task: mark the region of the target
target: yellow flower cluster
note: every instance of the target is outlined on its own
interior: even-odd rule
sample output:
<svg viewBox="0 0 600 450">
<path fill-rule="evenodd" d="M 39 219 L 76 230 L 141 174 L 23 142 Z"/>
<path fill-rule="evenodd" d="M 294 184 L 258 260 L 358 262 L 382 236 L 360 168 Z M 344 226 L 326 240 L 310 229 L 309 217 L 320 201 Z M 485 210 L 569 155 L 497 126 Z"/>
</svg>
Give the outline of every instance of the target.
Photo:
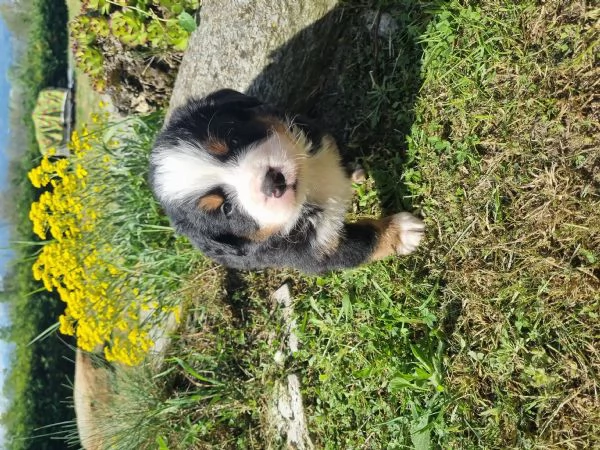
<svg viewBox="0 0 600 450">
<path fill-rule="evenodd" d="M 134 287 L 135 279 L 118 266 L 123 259 L 106 241 L 107 230 L 98 226 L 99 221 L 106 212 L 107 202 L 103 195 L 104 187 L 98 184 L 88 172 L 101 165 L 97 160 L 101 158 L 104 164 L 111 162 L 109 155 L 93 155 L 92 148 L 101 148 L 101 138 L 85 128 L 80 132 L 74 132 L 70 144 L 71 156 L 61 159 L 44 156 L 39 165 L 28 173 L 31 183 L 38 188 L 46 188 L 37 201 L 32 204 L 30 214 L 34 232 L 43 240 L 53 238 L 43 248 L 33 266 L 34 278 L 43 282 L 46 289 L 50 291 L 56 290 L 67 306 L 59 320 L 61 333 L 76 336 L 78 345 L 87 352 L 103 346 L 107 360 L 133 365 L 140 362 L 153 344 L 147 329 L 139 322 L 139 310 L 148 308 L 149 299 L 142 297 L 138 288 Z"/>
</svg>

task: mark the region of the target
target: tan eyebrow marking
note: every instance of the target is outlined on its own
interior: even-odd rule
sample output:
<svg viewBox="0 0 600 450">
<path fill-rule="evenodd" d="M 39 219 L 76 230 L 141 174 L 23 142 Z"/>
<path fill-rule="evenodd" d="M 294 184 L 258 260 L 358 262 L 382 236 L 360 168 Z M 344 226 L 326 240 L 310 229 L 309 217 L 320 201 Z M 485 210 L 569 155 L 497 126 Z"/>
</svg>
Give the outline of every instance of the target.
<svg viewBox="0 0 600 450">
<path fill-rule="evenodd" d="M 225 155 L 229 152 L 229 148 L 225 142 L 221 140 L 217 139 L 210 139 L 207 144 L 207 148 L 208 152 L 214 155 Z"/>
<path fill-rule="evenodd" d="M 198 202 L 198 206 L 202 209 L 208 211 L 213 211 L 219 208 L 224 202 L 224 197 L 220 195 L 216 194 L 209 194 L 200 198 Z"/>
</svg>

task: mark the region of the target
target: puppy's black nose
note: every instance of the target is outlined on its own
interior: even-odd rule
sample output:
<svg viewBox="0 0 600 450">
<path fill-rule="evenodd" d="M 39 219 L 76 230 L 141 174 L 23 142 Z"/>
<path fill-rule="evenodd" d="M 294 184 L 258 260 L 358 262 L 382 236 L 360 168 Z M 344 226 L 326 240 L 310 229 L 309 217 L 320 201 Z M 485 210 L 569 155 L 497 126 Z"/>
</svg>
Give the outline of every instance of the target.
<svg viewBox="0 0 600 450">
<path fill-rule="evenodd" d="M 269 168 L 266 174 L 262 184 L 261 189 L 262 193 L 270 197 L 273 196 L 277 198 L 281 197 L 285 192 L 287 187 L 286 182 L 285 176 L 277 169 Z"/>
</svg>

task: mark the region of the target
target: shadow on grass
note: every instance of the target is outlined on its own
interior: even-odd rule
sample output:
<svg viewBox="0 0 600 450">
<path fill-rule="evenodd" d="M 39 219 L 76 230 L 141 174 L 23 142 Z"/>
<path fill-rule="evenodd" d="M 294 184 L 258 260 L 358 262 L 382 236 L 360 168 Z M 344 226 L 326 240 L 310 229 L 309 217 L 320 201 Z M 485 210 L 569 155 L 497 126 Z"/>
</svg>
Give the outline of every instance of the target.
<svg viewBox="0 0 600 450">
<path fill-rule="evenodd" d="M 264 100 L 281 106 L 289 111 L 306 115 L 321 122 L 337 139 L 346 162 L 361 162 L 374 180 L 378 189 L 380 203 L 386 213 L 394 213 L 402 209 L 413 209 L 410 193 L 401 180 L 406 147 L 406 137 L 414 120 L 414 104 L 421 85 L 420 72 L 422 52 L 418 39 L 427 25 L 428 15 L 416 0 L 405 0 L 390 9 L 368 6 L 364 2 L 350 1 L 332 11 L 316 23 L 302 31 L 272 54 L 272 62 L 253 82 L 247 92 Z"/>
<path fill-rule="evenodd" d="M 414 106 L 421 87 L 421 64 L 423 53 L 419 39 L 424 33 L 432 14 L 418 0 L 406 0 L 395 2 L 393 7 L 385 7 L 385 0 L 376 2 L 348 1 L 334 9 L 320 20 L 300 32 L 271 54 L 271 62 L 253 81 L 246 92 L 263 100 L 280 106 L 289 112 L 303 114 L 319 122 L 336 137 L 346 163 L 358 162 L 363 165 L 376 186 L 378 198 L 373 199 L 372 203 L 380 203 L 383 214 L 388 215 L 404 210 L 414 211 L 413 199 L 410 191 L 403 181 L 403 173 L 406 168 L 407 137 L 415 120 Z M 241 324 L 245 323 L 244 312 L 249 313 L 249 306 L 235 294 L 246 289 L 245 274 L 228 271 L 226 287 L 228 301 Z M 451 329 L 454 324 L 448 323 L 446 328 Z"/>
<path fill-rule="evenodd" d="M 226 300 L 229 306 L 237 327 L 242 327 L 246 325 L 248 321 L 250 312 L 250 305 L 238 294 L 241 292 L 245 292 L 248 286 L 248 285 L 241 272 L 230 268 L 225 268 L 225 274 L 224 285 L 226 296 Z"/>
</svg>

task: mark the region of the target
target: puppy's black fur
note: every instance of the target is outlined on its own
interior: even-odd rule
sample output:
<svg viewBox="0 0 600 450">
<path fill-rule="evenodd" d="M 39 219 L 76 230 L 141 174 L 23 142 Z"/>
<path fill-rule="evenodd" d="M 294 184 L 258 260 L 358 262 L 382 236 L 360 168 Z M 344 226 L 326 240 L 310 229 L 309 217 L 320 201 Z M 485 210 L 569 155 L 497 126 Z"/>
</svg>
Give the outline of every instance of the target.
<svg viewBox="0 0 600 450">
<path fill-rule="evenodd" d="M 269 267 L 292 267 L 309 274 L 354 266 L 394 254 L 408 254 L 416 248 L 423 232 L 423 223 L 407 212 L 382 219 L 350 223 L 344 223 L 345 208 L 349 200 L 350 179 L 345 176 L 337 148 L 332 138 L 314 122 L 301 116 L 288 116 L 281 109 L 227 88 L 200 99 L 194 99 L 176 110 L 157 138 L 152 152 L 149 183 L 176 230 L 185 235 L 207 256 L 228 267 L 239 269 L 257 269 Z M 271 157 L 266 149 L 274 136 L 281 141 L 290 165 L 297 164 L 292 176 L 279 167 L 270 167 Z M 247 166 L 257 180 L 247 186 L 260 186 L 262 193 L 251 193 L 258 199 L 255 205 L 244 204 L 245 188 L 236 176 L 227 175 Z M 278 223 L 271 221 L 269 208 L 263 209 L 263 201 L 295 210 L 289 218 Z M 223 171 L 223 179 L 213 179 L 201 167 L 208 164 L 218 172 Z M 254 157 L 251 152 L 263 152 L 266 156 L 258 158 L 255 165 L 244 162 Z M 198 165 L 198 180 L 187 163 L 195 158 Z M 190 183 L 178 177 L 175 167 L 183 167 Z M 323 178 L 324 162 L 333 176 Z M 263 216 L 269 217 L 269 225 L 265 226 Z M 311 177 L 312 172 L 318 173 L 318 179 Z M 180 184 L 175 190 L 171 184 Z"/>
</svg>

